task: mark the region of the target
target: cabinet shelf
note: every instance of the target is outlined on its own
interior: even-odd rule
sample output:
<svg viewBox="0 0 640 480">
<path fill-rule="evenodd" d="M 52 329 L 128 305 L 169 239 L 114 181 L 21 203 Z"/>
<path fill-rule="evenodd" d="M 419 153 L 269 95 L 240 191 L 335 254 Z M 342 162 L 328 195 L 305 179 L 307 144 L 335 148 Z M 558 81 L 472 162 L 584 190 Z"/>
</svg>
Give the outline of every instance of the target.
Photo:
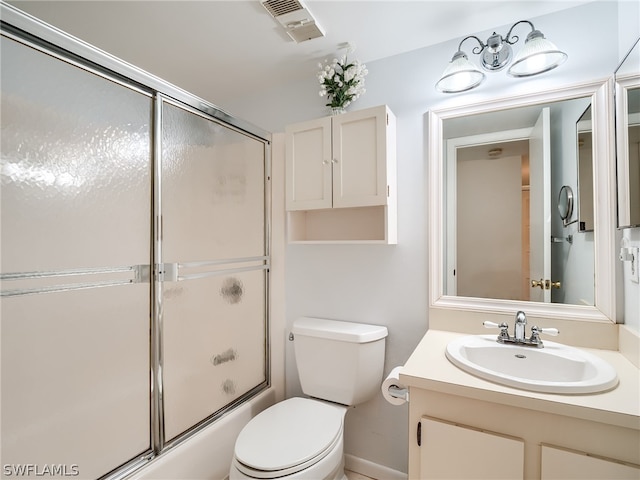
<svg viewBox="0 0 640 480">
<path fill-rule="evenodd" d="M 395 219 L 390 217 L 389 206 L 375 206 L 371 207 L 362 207 L 331 209 L 308 210 L 292 211 L 288 212 L 288 243 L 361 243 L 396 244 L 395 228 L 389 228 L 390 223 L 395 224 Z"/>
</svg>

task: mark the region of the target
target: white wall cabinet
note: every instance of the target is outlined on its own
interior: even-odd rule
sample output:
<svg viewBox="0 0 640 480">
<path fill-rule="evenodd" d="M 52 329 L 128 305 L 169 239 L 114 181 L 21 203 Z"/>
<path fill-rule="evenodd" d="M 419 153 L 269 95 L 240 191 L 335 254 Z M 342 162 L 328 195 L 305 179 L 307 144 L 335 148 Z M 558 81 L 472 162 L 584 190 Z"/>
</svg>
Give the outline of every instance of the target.
<svg viewBox="0 0 640 480">
<path fill-rule="evenodd" d="M 288 212 L 288 240 L 293 243 L 396 243 L 396 167 L 395 116 L 385 105 L 286 126 L 286 208 Z"/>
</svg>

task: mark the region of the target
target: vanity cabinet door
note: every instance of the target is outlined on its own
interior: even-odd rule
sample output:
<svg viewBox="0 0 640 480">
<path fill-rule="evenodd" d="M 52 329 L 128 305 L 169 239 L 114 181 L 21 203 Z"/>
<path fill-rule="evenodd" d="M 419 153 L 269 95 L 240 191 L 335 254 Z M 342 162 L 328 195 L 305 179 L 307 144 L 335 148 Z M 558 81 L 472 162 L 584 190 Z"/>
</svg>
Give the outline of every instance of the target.
<svg viewBox="0 0 640 480">
<path fill-rule="evenodd" d="M 595 480 L 606 479 L 610 480 L 629 479 L 637 480 L 640 476 L 640 467 L 592 456 L 581 452 L 573 451 L 542 445 L 541 480 L 586 480 L 591 479 Z"/>
<path fill-rule="evenodd" d="M 467 427 L 423 416 L 421 420 L 420 479 L 522 479 L 524 474 L 524 444 L 523 440 Z"/>
</svg>

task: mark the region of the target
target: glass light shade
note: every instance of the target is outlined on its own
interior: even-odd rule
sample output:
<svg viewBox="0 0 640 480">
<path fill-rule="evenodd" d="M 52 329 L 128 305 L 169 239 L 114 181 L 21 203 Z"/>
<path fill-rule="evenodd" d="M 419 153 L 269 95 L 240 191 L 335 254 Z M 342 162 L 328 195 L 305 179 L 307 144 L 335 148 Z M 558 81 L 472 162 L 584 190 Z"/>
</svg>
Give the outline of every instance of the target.
<svg viewBox="0 0 640 480">
<path fill-rule="evenodd" d="M 512 64 L 508 70 L 508 74 L 515 77 L 523 77 L 530 76 L 546 72 L 562 64 L 568 58 L 567 54 L 561 51 L 550 41 L 545 38 L 540 31 L 535 30 L 529 34 L 523 47 L 516 56 Z"/>
<path fill-rule="evenodd" d="M 454 56 L 449 64 L 436 84 L 436 88 L 443 93 L 456 93 L 472 89 L 479 85 L 485 78 L 485 74 L 469 60 L 467 56 L 464 52 L 458 51 Z"/>
</svg>

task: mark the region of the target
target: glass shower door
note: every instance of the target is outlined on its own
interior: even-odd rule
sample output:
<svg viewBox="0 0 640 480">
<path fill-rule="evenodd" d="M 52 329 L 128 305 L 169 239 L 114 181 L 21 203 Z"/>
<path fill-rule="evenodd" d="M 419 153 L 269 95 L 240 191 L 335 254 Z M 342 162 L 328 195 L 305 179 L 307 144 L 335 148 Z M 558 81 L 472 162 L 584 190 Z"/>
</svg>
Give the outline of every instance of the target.
<svg viewBox="0 0 640 480">
<path fill-rule="evenodd" d="M 0 47 L 2 51 L 1 184 L 1 317 L 2 455 L 3 474 L 25 478 L 60 477 L 97 478 L 150 450 L 149 362 L 151 227 L 151 95 L 65 61 L 2 34 Z"/>
<path fill-rule="evenodd" d="M 173 100 L 156 89 L 126 80 L 139 77 L 113 71 L 3 24 L 1 35 L 1 97 L 0 283 L 1 455 L 4 475 L 25 478 L 123 478 L 268 385 L 268 272 L 269 266 L 268 139 L 245 131 L 246 125 L 190 97 L 185 100 L 227 123 Z"/>
<path fill-rule="evenodd" d="M 165 100 L 161 102 L 162 144 L 160 165 L 161 259 L 165 272 L 159 296 L 163 337 L 163 387 L 165 440 L 169 441 L 240 398 L 267 381 L 266 346 L 267 271 L 268 261 L 265 234 L 265 189 L 266 159 L 264 142 L 221 124 L 197 112 Z"/>
</svg>

